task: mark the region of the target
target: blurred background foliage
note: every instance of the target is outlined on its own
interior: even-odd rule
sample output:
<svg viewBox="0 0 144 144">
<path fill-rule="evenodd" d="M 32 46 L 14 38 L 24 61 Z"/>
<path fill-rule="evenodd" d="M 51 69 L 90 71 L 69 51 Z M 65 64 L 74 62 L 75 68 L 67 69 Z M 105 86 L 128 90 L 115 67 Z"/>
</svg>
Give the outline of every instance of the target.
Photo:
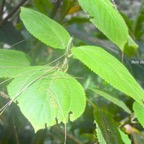
<svg viewBox="0 0 144 144">
<path fill-rule="evenodd" d="M 89 22 L 89 16 L 83 12 L 78 4 L 77 0 L 0 0 L 0 47 L 7 49 L 16 49 L 24 52 L 30 56 L 32 65 L 42 65 L 52 63 L 52 65 L 56 65 L 58 61 L 53 62 L 65 52 L 61 50 L 55 50 L 43 44 L 28 33 L 21 21 L 19 17 L 20 7 L 23 6 L 34 9 L 43 13 L 64 26 L 74 38 L 74 45 L 78 46 L 81 45 L 94 45 L 102 47 L 121 61 L 122 61 L 122 52 L 112 43 L 97 29 Z M 13 103 L 0 117 L 0 144 L 61 144 L 64 140 L 64 125 L 62 124 L 49 128 L 34 133 L 32 126 L 20 111 L 17 105 Z M 130 116 L 119 108 L 99 95 L 94 94 L 89 88 L 93 87 L 97 88 L 123 100 L 131 110 L 132 108 L 133 100 L 122 93 L 116 90 L 107 83 L 93 73 L 78 61 L 74 59 L 70 59 L 68 73 L 74 76 L 83 86 L 86 92 L 87 98 L 98 106 L 112 114 L 114 119 L 118 122 L 124 121 Z M 118 9 L 125 20 L 129 28 L 129 32 L 139 46 L 138 55 L 129 57 L 124 56 L 123 62 L 140 85 L 144 88 L 144 64 L 132 64 L 131 60 L 144 60 L 144 0 L 115 0 L 115 3 Z M 84 114 L 79 119 L 74 122 L 69 122 L 67 125 L 67 144 L 93 144 L 98 142 L 95 136 L 95 129 L 96 127 L 94 123 L 93 112 L 93 108 L 88 101 Z M 127 133 L 134 144 L 144 144 L 144 130 L 139 124 L 128 121 L 129 130 L 127 127 Z M 0 84 L 0 108 L 8 101 L 7 91 L 5 87 L 8 83 Z M 5 80 L 0 79 L 1 83 Z"/>
</svg>

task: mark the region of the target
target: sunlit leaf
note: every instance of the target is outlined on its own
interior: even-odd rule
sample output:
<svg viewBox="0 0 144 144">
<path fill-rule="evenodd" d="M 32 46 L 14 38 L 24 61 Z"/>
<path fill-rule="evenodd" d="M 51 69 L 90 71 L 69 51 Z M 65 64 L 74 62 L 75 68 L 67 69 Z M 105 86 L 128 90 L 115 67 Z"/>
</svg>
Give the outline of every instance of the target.
<svg viewBox="0 0 144 144">
<path fill-rule="evenodd" d="M 133 109 L 136 117 L 142 126 L 144 127 L 144 107 L 139 104 L 140 103 L 135 102 L 133 105 Z"/>
<path fill-rule="evenodd" d="M 100 47 L 92 46 L 82 46 L 80 47 L 72 48 L 72 51 L 76 57 L 77 58 L 93 71 L 110 84 L 114 87 L 126 94 L 134 99 L 139 103 L 143 105 L 142 99 L 143 100 L 144 98 L 144 92 L 142 88 L 140 87 L 136 81 L 129 72 L 123 64 L 110 54 L 101 48 Z"/>
<path fill-rule="evenodd" d="M 45 15 L 36 11 L 26 8 L 22 7 L 20 16 L 27 30 L 35 37 L 44 43 L 54 48 L 65 49 L 70 39 L 70 35 L 69 34 L 62 26 Z"/>
<path fill-rule="evenodd" d="M 80 117 L 83 112 L 85 108 L 86 101 L 84 92 L 82 86 L 72 77 L 61 71 L 55 70 L 55 68 L 37 67 L 30 67 L 26 69 L 25 68 L 25 73 L 28 73 L 22 76 L 24 77 L 18 77 L 13 80 L 8 86 L 8 91 L 11 99 L 17 98 L 16 99 L 17 101 L 21 111 L 27 118 L 31 123 L 36 131 L 43 128 L 44 128 L 46 124 L 48 127 L 53 125 L 56 124 L 56 118 L 58 122 L 62 122 L 66 123 L 69 118 L 72 122 L 73 121 L 79 117 Z"/>
<path fill-rule="evenodd" d="M 10 50 L 0 49 L 0 77 L 3 78 L 12 77 L 16 75 L 22 71 L 22 69 L 30 65 L 30 63 L 27 56 L 22 52 L 13 50 Z"/>
<path fill-rule="evenodd" d="M 131 140 L 129 139 L 128 135 L 123 132 L 124 131 L 119 130 L 119 132 L 124 143 L 125 144 L 131 144 Z"/>
<path fill-rule="evenodd" d="M 80 4 L 84 10 L 85 11 L 90 14 L 90 19 L 97 28 L 101 31 L 114 43 L 123 51 L 125 43 L 127 42 L 128 36 L 128 29 L 122 17 L 119 13 L 114 7 L 110 1 L 111 0 L 78 0 Z"/>
</svg>

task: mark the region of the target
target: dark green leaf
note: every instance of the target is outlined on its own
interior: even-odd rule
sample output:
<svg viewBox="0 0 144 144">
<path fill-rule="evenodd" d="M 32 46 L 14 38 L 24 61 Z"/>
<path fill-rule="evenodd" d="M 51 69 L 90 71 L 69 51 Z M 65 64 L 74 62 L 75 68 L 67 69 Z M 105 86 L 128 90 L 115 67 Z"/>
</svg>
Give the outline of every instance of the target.
<svg viewBox="0 0 144 144">
<path fill-rule="evenodd" d="M 106 112 L 101 110 L 100 108 L 96 108 L 94 113 L 94 117 L 97 124 L 98 124 L 98 128 L 99 127 L 102 134 L 101 137 L 103 134 L 103 137 L 107 144 L 123 144 L 121 137 L 118 130 L 116 122 L 113 120 L 110 114 Z M 99 136 L 98 138 L 100 138 Z"/>
</svg>

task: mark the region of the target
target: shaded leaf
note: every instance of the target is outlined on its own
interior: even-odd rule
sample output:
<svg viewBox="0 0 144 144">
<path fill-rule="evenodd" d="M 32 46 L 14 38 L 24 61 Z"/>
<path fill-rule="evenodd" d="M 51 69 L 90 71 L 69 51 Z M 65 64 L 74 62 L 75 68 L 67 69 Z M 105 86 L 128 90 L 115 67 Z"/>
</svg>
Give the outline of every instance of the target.
<svg viewBox="0 0 144 144">
<path fill-rule="evenodd" d="M 101 136 L 103 135 L 103 138 L 101 137 L 99 138 L 102 138 L 101 140 L 103 140 L 104 137 L 104 141 L 105 140 L 107 144 L 123 144 L 121 137 L 118 130 L 116 122 L 114 121 L 109 113 L 105 111 L 103 111 L 99 108 L 96 108 L 94 113 L 94 117 L 96 122 L 97 123 L 99 128 L 100 128 L 102 134 Z"/>
<path fill-rule="evenodd" d="M 99 144 L 106 144 L 106 142 L 99 127 L 97 123 L 96 122 L 97 126 L 96 131 L 96 135 L 98 139 Z"/>
<path fill-rule="evenodd" d="M 46 0 L 34 0 L 34 4 L 37 9 L 41 12 L 45 14 L 47 14 L 47 11 L 51 9 L 52 7 L 52 5 L 50 1 Z"/>
<path fill-rule="evenodd" d="M 92 46 L 82 46 L 80 47 L 72 48 L 72 51 L 76 57 L 77 58 L 81 61 L 88 67 L 102 78 L 114 87 L 126 94 L 134 99 L 139 103 L 143 105 L 142 99 L 143 101 L 144 97 L 144 92 L 142 88 L 140 87 L 136 81 L 129 72 L 123 64 L 110 54 L 101 48 L 100 47 Z"/>
<path fill-rule="evenodd" d="M 129 35 L 128 40 L 124 47 L 124 53 L 128 56 L 136 55 L 136 50 L 138 47 L 138 46 L 130 36 Z"/>
<path fill-rule="evenodd" d="M 66 123 L 69 117 L 72 122 L 73 121 L 79 117 L 80 117 L 83 112 L 85 108 L 86 101 L 84 91 L 81 85 L 72 77 L 61 71 L 55 70 L 55 68 L 47 67 L 30 67 L 25 70 L 25 74 L 27 71 L 27 74 L 22 77 L 18 77 L 13 80 L 8 86 L 8 91 L 11 99 L 13 99 L 17 96 L 16 100 L 17 100 L 21 111 L 27 118 L 31 123 L 36 131 L 45 127 L 45 123 L 48 127 L 56 124 L 56 118 L 58 122 L 62 122 Z M 69 115 L 70 111 L 71 112 L 70 117 Z"/>
<path fill-rule="evenodd" d="M 131 113 L 130 109 L 126 106 L 124 102 L 117 98 L 113 96 L 112 96 L 109 94 L 103 91 L 99 90 L 95 88 L 91 88 L 92 91 L 98 94 L 106 99 L 110 101 L 121 108 L 125 111 L 130 114 Z"/>
<path fill-rule="evenodd" d="M 47 45 L 48 45 L 54 48 L 65 49 L 70 39 L 70 35 L 69 34 L 61 25 L 49 18 L 45 15 L 36 11 L 26 8 L 22 7 L 20 16 L 27 30 L 35 37 Z"/>
<path fill-rule="evenodd" d="M 135 37 L 140 40 L 142 36 L 144 33 L 143 23 L 144 21 L 144 1 L 142 1 L 141 4 L 141 6 L 138 13 L 136 20 L 134 21 L 133 30 Z"/>
</svg>

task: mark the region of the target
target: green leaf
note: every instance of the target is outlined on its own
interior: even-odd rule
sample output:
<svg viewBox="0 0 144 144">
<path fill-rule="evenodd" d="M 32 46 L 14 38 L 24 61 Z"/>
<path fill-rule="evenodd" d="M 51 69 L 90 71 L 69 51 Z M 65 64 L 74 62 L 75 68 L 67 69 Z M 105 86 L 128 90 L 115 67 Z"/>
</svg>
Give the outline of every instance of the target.
<svg viewBox="0 0 144 144">
<path fill-rule="evenodd" d="M 109 94 L 103 91 L 93 88 L 91 88 L 92 91 L 98 94 L 106 99 L 110 101 L 121 108 L 125 111 L 130 114 L 131 112 L 127 106 L 126 106 L 124 102 L 117 98 L 113 96 L 112 96 Z"/>
<path fill-rule="evenodd" d="M 45 127 L 45 125 L 50 126 L 56 124 L 56 118 L 59 123 L 62 122 L 66 123 L 69 117 L 71 121 L 73 121 L 79 117 L 80 117 L 83 112 L 85 108 L 86 100 L 84 91 L 81 85 L 72 77 L 65 73 L 61 71 L 55 70 L 55 67 L 30 67 L 25 69 L 25 72 L 23 76 L 15 78 L 8 86 L 8 92 L 10 96 L 10 98 L 14 100 L 16 98 L 17 101 L 21 111 L 27 118 L 31 123 L 35 130 L 36 131 Z"/>
<path fill-rule="evenodd" d="M 144 127 L 144 107 L 139 104 L 140 103 L 135 102 L 133 105 L 133 109 L 136 117 L 142 126 Z"/>
<path fill-rule="evenodd" d="M 138 46 L 130 36 L 129 35 L 128 40 L 124 47 L 124 53 L 128 56 L 136 55 L 136 50 L 138 47 Z"/>
<path fill-rule="evenodd" d="M 34 0 L 34 4 L 37 9 L 41 12 L 45 14 L 47 14 L 47 12 L 49 9 L 50 11 L 52 7 L 52 3 L 50 1 L 46 0 Z"/>
<path fill-rule="evenodd" d="M 12 76 L 16 75 L 22 71 L 22 69 L 30 65 L 30 64 L 29 60 L 28 60 L 26 55 L 22 52 L 13 50 L 10 50 L 0 49 L 0 78 L 14 77 Z"/>
<path fill-rule="evenodd" d="M 140 6 L 138 14 L 136 19 L 135 20 L 134 22 L 133 20 L 133 32 L 135 37 L 139 40 L 141 40 L 141 38 L 144 33 L 143 27 L 144 19 L 144 1 L 142 1 L 141 4 L 141 6 Z"/>
<path fill-rule="evenodd" d="M 119 130 L 119 132 L 124 143 L 125 144 L 131 144 L 131 140 L 129 139 L 128 135 L 123 132 L 124 131 Z"/>
<path fill-rule="evenodd" d="M 119 13 L 114 7 L 110 1 L 111 0 L 79 0 L 80 5 L 81 5 L 84 10 L 84 11 L 88 12 L 91 18 L 92 19 L 90 19 L 97 28 L 101 31 L 114 43 L 123 51 L 125 43 L 127 42 L 128 36 L 128 29 L 125 23 L 125 22 L 122 17 Z"/>
<path fill-rule="evenodd" d="M 114 87 L 119 90 L 136 100 L 139 103 L 143 105 L 142 99 L 143 101 L 144 97 L 144 92 L 142 88 L 140 87 L 136 81 L 129 72 L 123 64 L 110 54 L 101 48 L 100 47 L 90 46 L 82 46 L 80 47 L 72 48 L 72 51 L 76 57 L 77 58 L 81 61 L 88 67 L 102 78 Z"/>
<path fill-rule="evenodd" d="M 99 144 L 106 144 L 106 142 L 99 127 L 97 123 L 96 124 L 97 128 L 96 129 L 96 135 L 98 139 Z"/>
<path fill-rule="evenodd" d="M 70 39 L 70 35 L 69 34 L 61 25 L 49 18 L 45 15 L 36 11 L 26 8 L 22 7 L 20 16 L 27 30 L 35 37 L 47 45 L 48 45 L 54 48 L 65 49 Z"/>
<path fill-rule="evenodd" d="M 105 140 L 107 144 L 123 144 L 121 137 L 118 130 L 116 122 L 112 119 L 111 115 L 105 111 L 101 110 L 100 108 L 96 108 L 94 113 L 94 117 L 96 122 L 98 125 L 98 126 L 100 129 L 104 139 Z"/>
</svg>

